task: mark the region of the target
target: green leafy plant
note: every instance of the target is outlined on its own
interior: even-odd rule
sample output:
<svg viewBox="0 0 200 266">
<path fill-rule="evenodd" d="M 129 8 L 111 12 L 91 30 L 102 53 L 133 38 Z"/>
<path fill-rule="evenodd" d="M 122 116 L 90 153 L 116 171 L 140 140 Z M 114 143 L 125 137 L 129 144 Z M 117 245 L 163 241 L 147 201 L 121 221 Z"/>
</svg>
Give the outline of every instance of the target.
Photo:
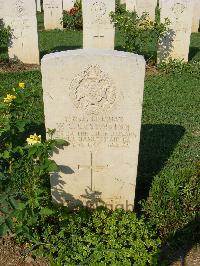
<svg viewBox="0 0 200 266">
<path fill-rule="evenodd" d="M 17 88 L 13 88 L 6 96 L 1 99 L 0 106 L 0 111 L 1 115 L 0 122 L 0 138 L 1 142 L 0 161 L 1 169 L 0 180 L 0 211 L 3 214 L 0 221 L 0 234 L 3 235 L 8 231 L 18 233 L 17 227 L 13 224 L 13 220 L 18 221 L 17 217 L 22 213 L 22 206 L 26 206 L 27 215 L 23 216 L 24 228 L 20 223 L 20 231 L 27 227 L 26 217 L 28 216 L 28 221 L 35 221 L 34 216 L 38 207 L 39 209 L 39 214 L 43 207 L 42 201 L 43 197 L 49 196 L 49 189 L 47 190 L 49 182 L 48 172 L 56 171 L 57 167 L 55 162 L 49 159 L 53 151 L 66 144 L 63 140 L 53 140 L 51 133 L 51 138 L 47 141 L 42 142 L 40 134 L 39 136 L 35 133 L 26 139 L 27 127 L 30 126 L 31 120 L 24 111 L 23 103 L 30 97 L 30 92 L 24 82 L 20 82 Z M 29 108 L 31 108 L 31 104 L 29 104 Z"/>
<path fill-rule="evenodd" d="M 151 21 L 147 13 L 143 13 L 143 14 L 140 18 L 136 12 L 131 12 L 127 11 L 122 7 L 117 9 L 115 13 L 111 13 L 111 18 L 116 27 L 119 31 L 122 37 L 123 43 L 123 48 L 127 51 L 145 55 L 149 59 L 154 57 L 155 58 L 157 50 L 158 45 L 158 41 L 161 35 L 165 33 L 169 24 L 169 20 L 167 18 L 163 24 L 159 20 L 159 16 L 155 21 Z"/>
<path fill-rule="evenodd" d="M 199 194 L 200 190 L 200 163 L 195 168 L 183 169 L 175 172 L 162 175 L 156 177 L 153 182 L 149 197 L 147 202 L 143 202 L 143 211 L 150 220 L 157 228 L 159 232 L 161 237 L 165 239 L 173 235 L 180 230 L 199 217 L 200 203 L 200 198 Z"/>
<path fill-rule="evenodd" d="M 9 45 L 8 44 L 8 42 L 10 34 L 10 29 L 8 26 L 7 29 L 1 21 L 0 19 L 0 47 L 5 46 Z"/>
<path fill-rule="evenodd" d="M 167 62 L 162 62 L 162 63 L 158 65 L 158 69 L 163 73 L 170 74 L 180 74 L 178 75 L 185 74 L 189 74 L 194 77 L 199 78 L 200 76 L 200 62 L 198 61 L 194 61 L 187 63 L 182 60 L 173 59 L 169 59 L 169 61 Z"/>
<path fill-rule="evenodd" d="M 68 29 L 69 30 L 82 30 L 83 26 L 82 12 L 82 8 L 81 1 L 76 1 L 74 7 L 69 10 L 70 11 L 64 10 L 63 13 L 63 20 L 64 28 Z"/>
<path fill-rule="evenodd" d="M 120 210 L 113 212 L 103 208 L 98 208 L 97 210 L 91 211 L 84 209 L 78 211 L 64 216 L 60 216 L 59 223 L 46 223 L 46 226 L 40 234 L 40 244 L 36 253 L 48 257 L 52 264 L 53 265 L 157 265 L 160 241 L 151 227 L 151 226 L 142 219 L 138 219 L 133 212 L 127 212 Z"/>
</svg>

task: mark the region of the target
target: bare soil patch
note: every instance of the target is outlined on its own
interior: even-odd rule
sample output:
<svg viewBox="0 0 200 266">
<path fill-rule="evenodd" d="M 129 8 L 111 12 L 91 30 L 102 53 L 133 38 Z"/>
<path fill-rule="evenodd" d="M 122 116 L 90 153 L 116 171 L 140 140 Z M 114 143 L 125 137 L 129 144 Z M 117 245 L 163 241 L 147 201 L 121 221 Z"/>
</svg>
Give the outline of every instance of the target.
<svg viewBox="0 0 200 266">
<path fill-rule="evenodd" d="M 42 258 L 34 258 L 31 254 L 25 255 L 23 254 L 26 254 L 26 250 L 25 247 L 17 245 L 14 242 L 11 238 L 7 237 L 8 238 L 0 239 L 0 266 L 48 266 L 50 265 L 46 259 Z"/>
</svg>

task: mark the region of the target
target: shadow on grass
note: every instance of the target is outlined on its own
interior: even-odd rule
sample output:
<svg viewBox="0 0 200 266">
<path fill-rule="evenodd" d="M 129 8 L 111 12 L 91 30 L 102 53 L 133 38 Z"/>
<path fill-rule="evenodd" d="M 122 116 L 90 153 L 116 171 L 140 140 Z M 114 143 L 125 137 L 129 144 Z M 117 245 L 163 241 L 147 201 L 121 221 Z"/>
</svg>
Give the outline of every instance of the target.
<svg viewBox="0 0 200 266">
<path fill-rule="evenodd" d="M 171 265 L 178 260 L 180 261 L 182 266 L 190 265 L 190 261 L 189 263 L 186 258 L 189 252 L 192 250 L 192 253 L 190 254 L 190 258 L 193 262 L 197 261 L 197 264 L 200 258 L 199 254 L 200 248 L 196 246 L 200 243 L 200 214 L 199 216 L 195 218 L 183 228 L 178 231 L 177 233 L 167 240 L 167 242 L 162 246 L 161 251 L 161 256 L 160 258 L 162 262 L 165 262 L 165 265 L 169 266 Z M 195 248 L 199 249 L 195 253 Z"/>
<path fill-rule="evenodd" d="M 190 47 L 189 54 L 189 60 L 192 60 L 196 55 L 197 54 L 200 52 L 200 48 L 196 47 Z"/>
<path fill-rule="evenodd" d="M 63 51 L 72 50 L 81 49 L 82 47 L 81 45 L 77 46 L 79 45 L 75 46 L 60 46 L 52 47 L 51 49 L 43 51 L 40 52 L 40 58 L 41 58 L 45 55 L 51 53 L 59 52 Z"/>
<path fill-rule="evenodd" d="M 140 149 L 138 167 L 138 172 L 136 190 L 136 210 L 138 207 L 138 202 L 143 199 L 146 199 L 148 196 L 152 181 L 154 176 L 158 174 L 164 166 L 167 161 L 172 153 L 175 147 L 184 134 L 185 130 L 183 127 L 176 125 L 170 125 L 160 124 L 156 125 L 146 124 L 147 125 L 142 125 L 141 132 Z"/>
</svg>

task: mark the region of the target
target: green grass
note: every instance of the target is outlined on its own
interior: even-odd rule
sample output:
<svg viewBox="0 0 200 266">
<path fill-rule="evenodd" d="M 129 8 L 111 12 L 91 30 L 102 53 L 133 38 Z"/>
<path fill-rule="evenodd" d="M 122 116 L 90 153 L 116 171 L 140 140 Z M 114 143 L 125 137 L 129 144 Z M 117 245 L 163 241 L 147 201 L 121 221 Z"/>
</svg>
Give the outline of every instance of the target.
<svg viewBox="0 0 200 266">
<path fill-rule="evenodd" d="M 142 127 L 140 149 L 137 191 L 137 199 L 139 200 L 147 197 L 150 186 L 154 176 L 160 173 L 176 172 L 178 168 L 186 167 L 199 160 L 199 156 L 200 144 L 199 140 L 200 134 L 199 97 L 200 87 L 200 80 L 184 72 L 183 75 L 179 74 L 175 75 L 156 75 L 147 77 L 145 83 L 145 89 L 143 109 Z"/>
<path fill-rule="evenodd" d="M 148 193 L 153 177 L 159 173 L 163 172 L 174 171 L 178 168 L 183 167 L 199 160 L 198 153 L 200 149 L 200 141 L 199 143 L 200 131 L 199 100 L 200 80 L 188 74 L 181 75 L 163 75 L 157 75 L 147 76 L 145 82 L 145 88 L 142 125 L 139 162 L 137 193 L 137 200 L 147 197 Z M 38 96 L 34 99 L 30 99 L 30 103 L 33 101 L 32 115 L 34 123 L 38 122 L 39 126 L 36 129 L 37 133 L 43 133 L 44 114 L 43 113 L 42 95 L 41 74 L 39 71 L 29 71 L 31 72 L 10 73 L 0 74 L 0 81 L 1 96 L 5 95 L 8 91 L 17 85 L 19 81 L 24 81 L 32 87 L 36 88 Z"/>
<path fill-rule="evenodd" d="M 144 98 L 142 123 L 139 162 L 136 192 L 136 204 L 142 199 L 147 198 L 153 180 L 156 175 L 172 176 L 171 173 L 176 173 L 178 169 L 192 165 L 199 160 L 200 140 L 200 125 L 199 104 L 200 80 L 198 76 L 183 71 L 182 73 L 170 74 L 163 74 L 159 73 L 146 76 Z M 42 94 L 42 89 L 41 72 L 37 70 L 13 73 L 0 73 L 0 97 L 4 97 L 6 94 L 11 92 L 14 87 L 18 86 L 18 82 L 23 81 L 27 84 L 26 89 L 30 88 L 34 88 L 35 92 L 28 102 L 22 104 L 26 114 L 32 122 L 25 133 L 22 137 L 25 140 L 29 134 L 34 133 L 45 135 L 44 126 L 44 116 Z M 38 14 L 39 36 L 39 41 L 41 57 L 45 54 L 57 51 L 82 48 L 82 32 L 66 31 L 61 31 L 57 30 L 51 31 L 43 31 L 43 16 Z M 200 61 L 200 33 L 196 33 L 191 36 L 190 58 L 191 62 L 195 60 Z M 116 48 L 122 50 L 122 39 L 118 32 L 116 35 Z M 3 52 L 0 56 L 0 62 L 8 59 L 5 48 L 1 48 Z M 31 106 L 31 113 L 26 112 L 26 107 Z"/>
<path fill-rule="evenodd" d="M 197 78 L 187 73 L 173 75 L 167 74 L 157 75 L 147 75 L 145 82 L 145 89 L 143 113 L 139 162 L 137 193 L 137 199 L 146 198 L 153 178 L 156 175 L 161 172 L 175 171 L 178 167 L 182 167 L 188 165 L 192 162 L 199 160 L 198 153 L 200 146 L 199 140 L 200 134 L 199 97 L 200 82 Z M 38 99 L 33 99 L 35 103 L 32 110 L 32 116 L 40 120 L 41 128 L 44 121 L 43 115 L 42 96 L 41 73 L 37 71 L 30 72 L 10 73 L 0 74 L 0 82 L 1 96 L 5 95 L 8 91 L 17 85 L 18 81 L 22 80 L 34 87 L 38 90 Z M 66 31 L 52 30 L 54 31 L 39 31 L 39 38 L 41 57 L 45 54 L 52 52 L 70 49 L 76 49 L 82 47 L 82 32 Z M 190 52 L 190 60 L 200 60 L 200 33 L 192 33 Z M 118 32 L 116 35 L 116 47 L 121 50 L 122 40 Z M 39 29 L 42 29 L 43 21 L 43 16 L 39 13 L 38 18 Z M 3 53 L 4 58 L 6 53 Z"/>
</svg>

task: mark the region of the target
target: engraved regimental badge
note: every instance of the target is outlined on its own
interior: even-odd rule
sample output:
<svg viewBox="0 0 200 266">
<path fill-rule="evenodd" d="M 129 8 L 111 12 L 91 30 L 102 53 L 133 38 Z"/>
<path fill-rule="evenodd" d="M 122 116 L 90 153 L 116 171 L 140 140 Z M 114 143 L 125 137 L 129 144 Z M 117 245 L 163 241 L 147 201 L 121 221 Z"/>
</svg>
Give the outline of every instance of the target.
<svg viewBox="0 0 200 266">
<path fill-rule="evenodd" d="M 19 17 L 24 16 L 24 0 L 18 0 L 15 5 L 16 5 L 17 16 Z"/>
<path fill-rule="evenodd" d="M 92 19 L 92 23 L 100 23 L 100 24 L 104 22 L 104 17 L 106 13 L 107 10 L 106 7 L 105 3 L 97 1 L 95 1 L 92 5 L 91 9 Z"/>
<path fill-rule="evenodd" d="M 179 18 L 182 13 L 184 12 L 185 8 L 185 6 L 181 3 L 176 3 L 172 8 L 173 13 L 175 14 L 176 18 Z"/>
<path fill-rule="evenodd" d="M 76 76 L 72 81 L 70 87 L 70 96 L 73 102 L 77 109 L 78 109 L 82 112 L 86 112 L 88 114 L 97 114 L 102 113 L 111 108 L 114 103 L 116 99 L 116 90 L 114 85 L 112 81 L 107 74 L 102 71 L 98 65 L 90 65 L 81 73 Z"/>
</svg>

